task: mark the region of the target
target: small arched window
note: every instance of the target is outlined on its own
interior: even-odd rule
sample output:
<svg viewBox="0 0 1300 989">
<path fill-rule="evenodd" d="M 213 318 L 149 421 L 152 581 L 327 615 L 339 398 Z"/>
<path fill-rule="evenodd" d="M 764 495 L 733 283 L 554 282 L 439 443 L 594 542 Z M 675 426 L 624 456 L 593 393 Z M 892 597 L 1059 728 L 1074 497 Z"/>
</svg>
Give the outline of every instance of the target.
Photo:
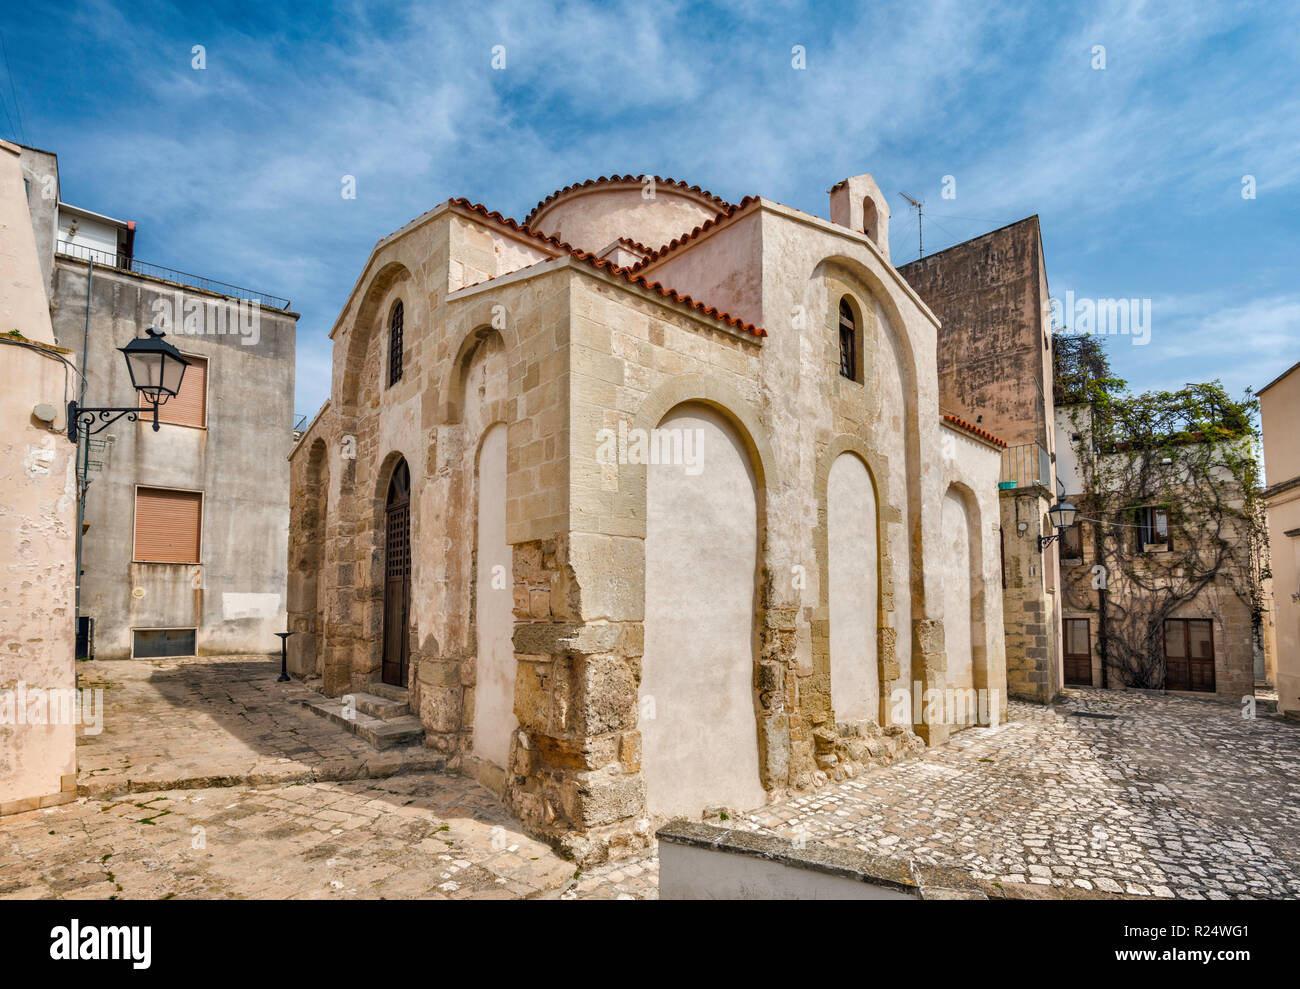
<svg viewBox="0 0 1300 989">
<path fill-rule="evenodd" d="M 404 312 L 403 303 L 399 300 L 394 306 L 390 320 L 390 331 L 389 346 L 390 352 L 389 383 L 390 387 L 401 379 L 403 367 L 403 330 Z"/>
<path fill-rule="evenodd" d="M 878 234 L 879 230 L 879 216 L 877 207 L 872 197 L 865 197 L 863 204 L 863 231 L 874 243 L 879 244 Z"/>
<path fill-rule="evenodd" d="M 840 375 L 851 380 L 857 380 L 857 329 L 852 308 L 846 299 L 841 299 L 839 306 Z"/>
</svg>

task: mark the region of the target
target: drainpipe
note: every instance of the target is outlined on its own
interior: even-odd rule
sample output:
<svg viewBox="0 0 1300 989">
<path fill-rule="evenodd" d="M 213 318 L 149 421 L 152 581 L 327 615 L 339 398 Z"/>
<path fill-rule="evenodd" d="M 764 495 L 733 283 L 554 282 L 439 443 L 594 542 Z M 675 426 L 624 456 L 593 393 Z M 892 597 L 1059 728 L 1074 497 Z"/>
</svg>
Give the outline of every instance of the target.
<svg viewBox="0 0 1300 989">
<path fill-rule="evenodd" d="M 1098 589 L 1099 622 L 1098 629 L 1098 644 L 1101 661 L 1101 688 L 1108 688 L 1108 643 L 1106 630 L 1107 589 L 1108 577 L 1104 563 L 1102 563 L 1103 568 L 1101 585 Z M 1100 563 L 1103 559 L 1101 525 L 1093 523 L 1094 533 L 1095 559 Z"/>
<path fill-rule="evenodd" d="M 80 619 L 83 535 L 86 493 L 88 476 L 89 433 L 83 430 L 79 441 L 82 464 L 79 491 L 76 542 L 75 603 L 74 610 L 74 638 L 79 631 Z M 88 346 L 91 312 L 91 296 L 94 263 L 92 254 L 88 261 L 85 323 L 84 325 L 79 406 L 84 406 L 87 383 L 87 366 Z"/>
</svg>

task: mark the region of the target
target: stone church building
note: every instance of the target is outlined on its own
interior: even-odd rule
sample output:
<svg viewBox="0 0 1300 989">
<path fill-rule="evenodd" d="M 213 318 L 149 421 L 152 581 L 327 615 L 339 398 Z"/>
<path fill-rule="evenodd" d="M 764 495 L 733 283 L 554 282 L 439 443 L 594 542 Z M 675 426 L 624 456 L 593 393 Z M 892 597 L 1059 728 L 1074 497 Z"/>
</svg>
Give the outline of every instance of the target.
<svg viewBox="0 0 1300 989">
<path fill-rule="evenodd" d="M 999 539 L 1001 440 L 938 407 L 937 319 L 889 261 L 889 207 L 872 177 L 860 174 L 831 189 L 829 221 L 760 197 L 731 203 L 674 179 L 621 176 L 588 181 L 548 195 L 521 224 L 462 199 L 448 201 L 377 242 L 335 325 L 332 396 L 293 449 L 289 601 L 292 669 L 334 697 L 367 692 L 378 681 L 404 691 L 432 749 L 497 792 L 526 825 L 582 862 L 635 850 L 668 817 L 743 810 L 946 739 L 957 726 L 996 719 L 1006 691 Z"/>
</svg>

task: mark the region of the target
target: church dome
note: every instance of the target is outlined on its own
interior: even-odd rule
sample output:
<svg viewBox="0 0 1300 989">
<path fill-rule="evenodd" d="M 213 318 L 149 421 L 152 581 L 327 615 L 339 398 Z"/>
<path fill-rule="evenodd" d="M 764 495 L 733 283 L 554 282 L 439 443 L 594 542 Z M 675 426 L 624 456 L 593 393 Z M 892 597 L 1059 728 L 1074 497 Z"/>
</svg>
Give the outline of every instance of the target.
<svg viewBox="0 0 1300 989">
<path fill-rule="evenodd" d="M 525 219 L 525 225 L 537 232 L 554 237 L 584 251 L 598 255 L 620 238 L 626 238 L 654 250 L 714 218 L 732 205 L 707 191 L 670 178 L 625 175 L 598 178 L 558 190 L 540 202 Z"/>
</svg>

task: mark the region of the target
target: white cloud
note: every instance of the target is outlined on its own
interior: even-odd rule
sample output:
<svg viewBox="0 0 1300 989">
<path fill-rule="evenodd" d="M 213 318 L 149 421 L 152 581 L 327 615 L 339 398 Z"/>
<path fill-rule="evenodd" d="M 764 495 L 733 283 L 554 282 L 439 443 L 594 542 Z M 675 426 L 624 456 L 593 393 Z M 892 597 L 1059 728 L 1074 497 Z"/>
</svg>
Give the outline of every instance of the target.
<svg viewBox="0 0 1300 989">
<path fill-rule="evenodd" d="M 87 48 L 134 67 L 135 92 L 95 94 L 101 114 L 57 127 L 52 137 L 73 202 L 140 221 L 140 256 L 292 298 L 304 315 L 299 332 L 299 404 L 315 408 L 327 392 L 328 331 L 373 242 L 440 201 L 462 194 L 520 218 L 551 189 L 600 174 L 649 171 L 697 182 L 732 200 L 753 192 L 822 213 L 831 182 L 870 169 L 893 199 L 900 186 L 928 199 L 935 247 L 1039 211 L 1050 236 L 1069 231 L 1070 262 L 1136 249 L 1116 240 L 1115 217 L 1133 209 L 1183 211 L 1194 219 L 1230 203 L 1244 171 L 1257 174 L 1262 204 L 1279 200 L 1300 178 L 1300 129 L 1279 124 L 1300 115 L 1293 68 L 1217 58 L 1212 42 L 1242 20 L 1236 7 L 1167 8 L 1114 1 L 1092 15 L 945 0 L 904 6 L 773 4 L 739 1 L 704 8 L 684 2 L 411 6 L 378 15 L 362 4 L 333 11 L 328 29 L 294 24 L 275 34 L 227 23 L 203 38 L 168 15 L 132 16 L 101 0 L 72 8 L 71 27 Z M 942 175 L 956 174 L 960 199 L 948 204 L 937 197 Z M 896 207 L 896 243 L 915 245 L 914 227 Z M 1088 68 L 1091 44 L 1107 44 L 1105 72 Z M 1272 51 L 1296 39 L 1294 23 L 1272 31 Z M 189 68 L 193 43 L 207 45 L 207 70 Z M 357 200 L 341 199 L 344 174 L 357 177 Z M 489 67 L 495 44 L 506 45 L 507 69 Z M 807 70 L 791 68 L 791 47 L 807 48 Z"/>
</svg>

